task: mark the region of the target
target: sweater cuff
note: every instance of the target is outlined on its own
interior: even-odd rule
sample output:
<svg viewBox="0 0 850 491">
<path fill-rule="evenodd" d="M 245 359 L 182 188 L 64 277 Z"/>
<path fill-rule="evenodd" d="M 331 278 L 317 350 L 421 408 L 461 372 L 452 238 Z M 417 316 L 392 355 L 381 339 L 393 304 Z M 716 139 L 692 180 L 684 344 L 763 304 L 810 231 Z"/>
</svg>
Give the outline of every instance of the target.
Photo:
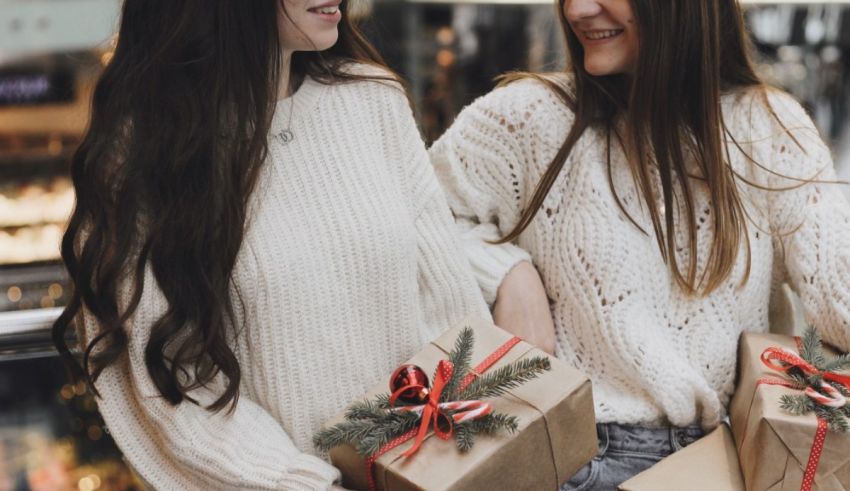
<svg viewBox="0 0 850 491">
<path fill-rule="evenodd" d="M 524 261 L 531 262 L 531 256 L 527 251 L 511 243 L 497 244 L 486 243 L 481 237 L 464 237 L 463 247 L 477 281 L 487 304 L 492 307 L 496 299 L 497 291 L 507 273 L 518 263 Z"/>
<path fill-rule="evenodd" d="M 323 491 L 330 490 L 333 483 L 339 481 L 341 477 L 339 470 L 321 459 L 306 453 L 302 453 L 294 457 L 290 463 L 290 468 L 292 469 L 285 479 L 284 488 L 302 489 L 312 491 Z"/>
</svg>

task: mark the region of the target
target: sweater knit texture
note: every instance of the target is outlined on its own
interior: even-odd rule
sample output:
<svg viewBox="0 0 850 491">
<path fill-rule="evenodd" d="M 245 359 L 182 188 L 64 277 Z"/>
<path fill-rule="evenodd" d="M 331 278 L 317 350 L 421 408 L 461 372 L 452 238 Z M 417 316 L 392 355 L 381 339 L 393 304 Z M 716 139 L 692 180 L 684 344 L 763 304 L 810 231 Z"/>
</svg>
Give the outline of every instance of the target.
<svg viewBox="0 0 850 491">
<path fill-rule="evenodd" d="M 722 114 L 729 131 L 740 146 L 727 142 L 731 167 L 747 181 L 783 191 L 765 191 L 737 180 L 748 218 L 748 234 L 752 260 L 748 282 L 739 288 L 747 263 L 743 243 L 731 276 L 708 296 L 688 296 L 677 284 L 661 254 L 642 195 L 638 194 L 622 148 L 611 144 L 611 178 L 625 210 L 647 234 L 636 227 L 618 205 L 609 182 L 605 131 L 591 128 L 580 138 L 534 220 L 514 244 L 494 245 L 487 241 L 504 236 L 517 222 L 544 171 L 557 153 L 575 117 L 552 91 L 536 80 L 523 80 L 492 91 L 463 110 L 449 130 L 433 146 L 429 153 L 463 233 L 464 246 L 487 302 L 493 303 L 504 276 L 518 261 L 531 260 L 541 274 L 556 328 L 556 356 L 588 374 L 592 380 L 598 422 L 653 425 L 660 424 L 715 426 L 722 419 L 734 389 L 738 339 L 743 331 L 762 332 L 769 329 L 769 306 L 786 281 L 801 298 L 806 320 L 820 330 L 826 340 L 846 351 L 850 346 L 850 208 L 838 184 L 821 182 L 836 180 L 830 153 L 803 108 L 788 95 L 771 89 L 765 98 L 750 90 L 722 97 Z M 704 268 L 713 227 L 708 192 L 703 181 L 692 179 L 698 230 L 698 272 Z M 680 264 L 687 264 L 688 247 L 676 247 Z M 572 91 L 570 77 L 558 74 L 555 81 Z M 658 172 L 653 170 L 657 196 L 661 196 Z M 677 244 L 687 244 L 683 232 L 676 237 Z"/>
<path fill-rule="evenodd" d="M 141 303 L 128 325 L 129 349 L 127 354 L 104 372 L 96 385 L 103 397 L 97 401 L 108 428 L 129 462 L 153 488 L 167 490 L 214 489 L 271 489 L 304 490 L 328 489 L 340 473 L 313 450 L 312 435 L 329 419 L 373 385 L 387 379 L 393 369 L 450 326 L 468 315 L 490 316 L 463 254 L 448 208 L 405 97 L 397 83 L 365 81 L 327 85 L 307 77 L 292 98 L 278 101 L 269 138 L 270 151 L 252 201 L 246 235 L 234 269 L 231 291 L 238 329 L 232 329 L 232 344 L 242 370 L 240 397 L 233 413 L 212 413 L 188 402 L 172 407 L 159 395 L 144 365 L 144 350 L 152 323 L 168 309 L 149 267 Z M 221 391 L 219 384 L 190 393 L 203 404 L 210 404 Z M 291 106 L 293 141 L 284 144 L 276 135 L 289 126 Z M 356 66 L 351 69 L 366 73 L 374 69 Z M 88 336 L 95 327 L 87 321 Z"/>
</svg>

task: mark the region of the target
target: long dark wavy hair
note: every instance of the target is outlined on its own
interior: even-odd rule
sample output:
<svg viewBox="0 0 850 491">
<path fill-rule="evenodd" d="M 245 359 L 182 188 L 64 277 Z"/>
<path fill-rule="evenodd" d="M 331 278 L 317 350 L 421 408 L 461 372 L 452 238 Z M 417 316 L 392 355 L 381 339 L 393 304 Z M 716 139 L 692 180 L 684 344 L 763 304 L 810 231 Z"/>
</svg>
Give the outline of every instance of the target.
<svg viewBox="0 0 850 491">
<path fill-rule="evenodd" d="M 736 184 L 737 176 L 729 164 L 725 138 L 735 139 L 725 127 L 721 110 L 721 95 L 732 91 L 754 89 L 760 91 L 762 101 L 767 104 L 766 87 L 756 74 L 749 56 L 750 42 L 737 0 L 630 0 L 634 11 L 640 46 L 635 73 L 631 75 L 594 76 L 585 71 L 583 47 L 565 17 L 564 0 L 558 0 L 557 9 L 569 53 L 574 92 L 549 75 L 517 72 L 501 79 L 502 84 L 531 77 L 545 83 L 575 113 L 575 122 L 543 176 L 516 226 L 500 242 L 513 241 L 530 224 L 580 137 L 589 128 L 601 129 L 607 135 L 609 181 L 619 206 L 624 210 L 612 181 L 610 150 L 613 135 L 634 149 L 627 153 L 630 169 L 650 216 L 661 253 L 679 285 L 688 293 L 710 293 L 730 276 L 742 243 L 748 256 L 742 284 L 747 280 L 751 258 L 747 230 L 747 218 Z M 703 181 L 709 191 L 714 234 L 711 241 L 707 263 L 703 271 L 697 271 L 697 219 L 693 196 L 693 178 Z M 653 165 L 659 170 L 664 210 L 675 210 L 677 201 L 684 205 L 684 214 L 666 213 L 660 211 L 649 170 Z M 684 232 L 690 252 L 687 264 L 678 265 L 675 237 L 681 228 Z M 690 157 L 698 167 L 698 176 L 688 172 L 685 166 Z M 614 127 L 620 117 L 625 123 L 625 135 L 618 134 Z M 679 191 L 683 200 L 675 199 Z"/>
<path fill-rule="evenodd" d="M 71 300 L 53 327 L 53 341 L 74 376 L 87 381 L 96 395 L 95 383 L 102 371 L 126 352 L 128 344 L 127 322 L 137 309 L 144 286 L 144 270 L 149 267 L 168 304 L 168 310 L 150 326 L 134 326 L 151 332 L 145 351 L 146 369 L 161 395 L 173 405 L 192 399 L 187 393 L 222 373 L 227 382 L 222 394 L 207 408 L 217 411 L 237 403 L 241 376 L 239 362 L 227 341 L 226 328 L 234 319 L 229 289 L 236 258 L 243 241 L 248 203 L 267 153 L 267 138 L 282 69 L 278 16 L 284 0 L 125 0 L 115 53 L 98 82 L 93 97 L 90 126 L 71 162 L 77 202 L 62 242 L 62 257 L 74 286 Z M 323 83 L 340 83 L 368 78 L 400 82 L 348 18 L 348 0 L 342 0 L 338 43 L 323 52 L 295 52 L 291 66 L 292 76 L 309 76 Z M 98 327 L 96 334 L 80 344 L 80 355 L 71 352 L 65 340 L 68 329 L 75 325 L 81 334 L 83 314 Z M 351 61 L 384 67 L 386 76 L 365 77 L 343 69 Z"/>
</svg>

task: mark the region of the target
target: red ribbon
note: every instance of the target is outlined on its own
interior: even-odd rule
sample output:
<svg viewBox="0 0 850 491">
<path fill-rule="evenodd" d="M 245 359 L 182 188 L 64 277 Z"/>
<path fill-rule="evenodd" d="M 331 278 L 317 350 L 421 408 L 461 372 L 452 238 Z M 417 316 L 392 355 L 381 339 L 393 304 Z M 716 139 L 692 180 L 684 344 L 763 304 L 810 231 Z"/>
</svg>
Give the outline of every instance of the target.
<svg viewBox="0 0 850 491">
<path fill-rule="evenodd" d="M 785 348 L 771 347 L 765 350 L 761 356 L 761 361 L 769 368 L 773 370 L 788 373 L 791 369 L 796 368 L 802 371 L 805 375 L 810 376 L 819 375 L 825 380 L 842 385 L 850 390 L 850 376 L 827 371 L 822 371 L 803 359 L 797 354 Z"/>
<path fill-rule="evenodd" d="M 450 379 L 454 366 L 447 360 L 441 360 L 438 365 L 433 386 L 429 394 L 429 399 L 423 410 L 422 423 L 418 429 L 414 429 L 390 441 L 375 453 L 367 458 L 365 462 L 369 491 L 376 491 L 377 487 L 373 471 L 374 464 L 384 454 L 415 437 L 418 438 L 411 448 L 402 455 L 407 456 L 416 452 L 427 434 L 428 430 L 433 423 L 436 435 L 442 438 L 440 431 L 438 418 L 440 413 L 439 400 L 440 394 Z M 465 388 L 506 354 L 517 344 L 522 340 L 518 337 L 513 337 L 502 345 L 479 364 L 462 381 L 458 388 L 461 392 Z M 393 404 L 400 393 L 413 387 L 408 386 L 396 391 L 391 398 L 390 403 Z M 448 370 L 447 377 L 445 370 Z M 452 435 L 449 430 L 448 435 Z"/>
<path fill-rule="evenodd" d="M 424 440 L 430 427 L 433 426 L 434 432 L 441 439 L 448 440 L 453 432 L 452 420 L 440 409 L 440 398 L 446 385 L 451 379 L 454 369 L 453 364 L 447 360 L 441 360 L 438 364 L 432 386 L 428 396 L 428 402 L 423 407 L 420 426 L 413 446 L 402 454 L 407 457 L 416 453 Z M 391 406 L 399 394 L 408 388 L 402 388 L 394 394 L 390 401 Z"/>
<path fill-rule="evenodd" d="M 810 363 L 801 358 L 798 354 L 786 348 L 769 347 L 761 355 L 761 360 L 769 369 L 787 374 L 791 369 L 796 368 L 809 376 L 818 375 L 829 381 L 840 384 L 850 389 L 850 376 L 820 370 Z M 801 485 L 801 491 L 811 491 L 824 447 L 829 423 L 821 417 L 817 417 L 817 429 L 809 456 Z M 803 389 L 807 395 L 819 403 L 831 405 L 846 401 L 840 393 L 830 386 L 824 383 L 822 387 L 829 395 L 823 395 L 810 386 Z M 757 380 L 757 385 L 777 385 L 799 390 L 799 386 L 785 379 L 767 377 Z M 799 337 L 795 337 L 799 351 L 802 344 Z"/>
</svg>

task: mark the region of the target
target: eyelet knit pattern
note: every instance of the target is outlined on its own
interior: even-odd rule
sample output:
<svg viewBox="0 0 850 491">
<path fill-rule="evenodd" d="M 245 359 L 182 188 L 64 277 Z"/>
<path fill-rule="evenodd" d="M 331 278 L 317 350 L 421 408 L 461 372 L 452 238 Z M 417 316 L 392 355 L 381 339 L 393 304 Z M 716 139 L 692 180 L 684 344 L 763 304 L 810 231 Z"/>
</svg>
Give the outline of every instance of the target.
<svg viewBox="0 0 850 491">
<path fill-rule="evenodd" d="M 241 394 L 233 414 L 213 413 L 187 402 L 172 408 L 157 392 L 143 364 L 149 326 L 168 308 L 149 270 L 141 303 L 129 326 L 129 353 L 105 371 L 96 386 L 104 397 L 97 402 L 110 431 L 129 462 L 150 485 L 161 490 L 218 489 L 267 489 L 306 490 L 329 489 L 339 472 L 314 452 L 310 438 L 321 425 L 448 327 L 469 315 L 489 315 L 459 244 L 452 219 L 402 90 L 392 83 L 358 82 L 327 86 L 308 78 L 295 95 L 292 128 L 296 138 L 286 145 L 270 137 L 270 151 L 259 185 L 252 197 L 250 223 L 233 273 L 232 296 L 237 315 L 231 341 L 242 369 Z M 288 124 L 289 101 L 279 103 L 270 134 Z M 220 383 L 190 394 L 204 404 L 210 403 L 220 391 Z M 95 328 L 89 321 L 88 334 Z"/>
<path fill-rule="evenodd" d="M 431 147 L 430 156 L 464 235 L 464 246 L 486 299 L 492 304 L 504 275 L 519 261 L 532 259 L 544 282 L 556 328 L 556 355 L 591 376 L 598 421 L 602 422 L 715 426 L 723 417 L 734 387 L 738 335 L 743 331 L 766 331 L 771 297 L 787 281 L 802 298 L 806 319 L 819 328 L 827 340 L 846 350 L 850 345 L 850 207 L 837 185 L 798 180 L 835 181 L 830 153 L 803 109 L 790 96 L 770 89 L 765 99 L 753 91 L 724 96 L 722 103 L 725 124 L 737 143 L 727 142 L 733 170 L 752 183 L 786 191 L 766 191 L 739 181 L 739 187 L 749 219 L 748 232 L 752 261 L 748 282 L 739 288 L 747 265 L 744 244 L 730 279 L 708 296 L 687 296 L 677 285 L 660 253 L 645 204 L 636 189 L 622 149 L 615 144 L 611 151 L 611 177 L 626 211 L 646 233 L 637 228 L 617 205 L 609 183 L 605 133 L 594 129 L 584 132 L 537 215 L 515 244 L 493 245 L 487 241 L 503 236 L 514 226 L 549 163 L 559 149 L 575 118 L 551 91 L 537 81 L 525 80 L 494 90 L 464 109 L 450 129 Z M 713 226 L 707 189 L 703 183 L 692 179 L 697 216 L 700 272 L 705 264 Z M 686 238 L 677 236 L 679 264 L 687 264 Z M 558 81 L 570 90 L 571 80 L 564 74 Z"/>
</svg>

